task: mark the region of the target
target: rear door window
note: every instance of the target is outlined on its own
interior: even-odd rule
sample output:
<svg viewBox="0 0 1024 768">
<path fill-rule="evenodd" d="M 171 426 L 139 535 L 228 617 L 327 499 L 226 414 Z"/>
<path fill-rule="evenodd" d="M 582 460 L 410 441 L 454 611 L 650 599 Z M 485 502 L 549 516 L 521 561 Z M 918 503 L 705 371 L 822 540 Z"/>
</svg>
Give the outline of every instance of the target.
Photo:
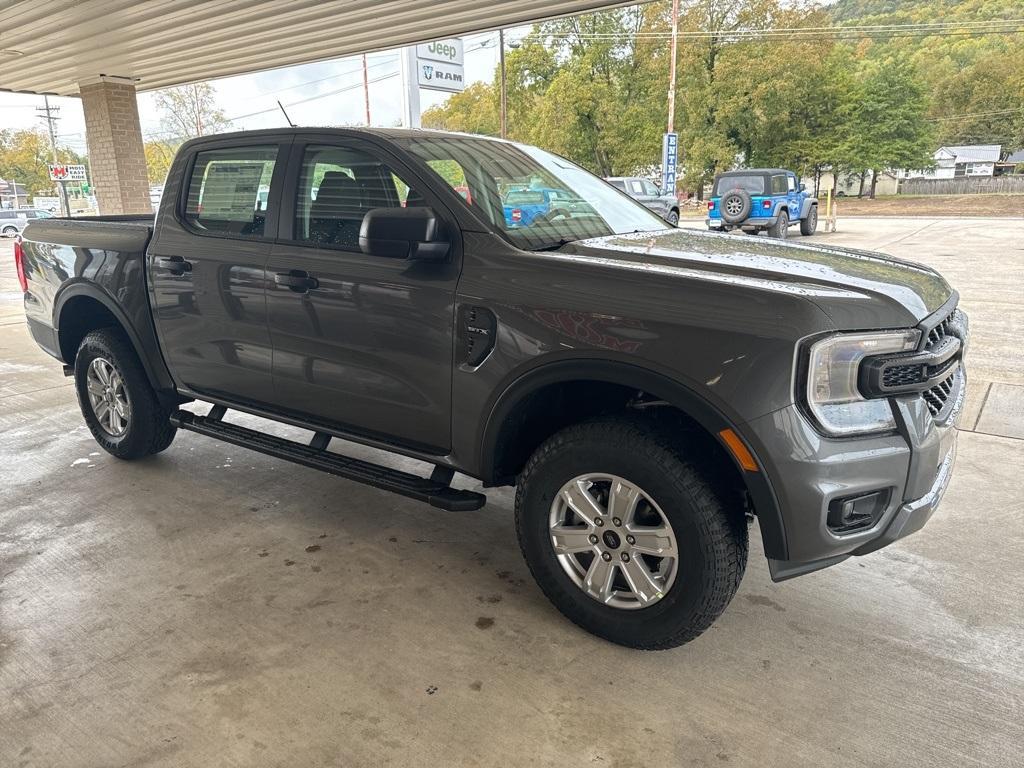
<svg viewBox="0 0 1024 768">
<path fill-rule="evenodd" d="M 775 195 L 786 194 L 788 190 L 787 181 L 787 177 L 783 175 L 774 175 L 771 180 L 772 182 L 772 194 Z"/>
<path fill-rule="evenodd" d="M 252 146 L 209 150 L 198 153 L 190 177 L 184 216 L 186 222 L 195 229 L 205 233 L 258 238 L 266 237 L 265 231 L 270 187 L 278 155 L 278 146 Z"/>
<path fill-rule="evenodd" d="M 640 180 L 631 180 L 629 183 L 631 193 L 638 196 L 643 196 L 645 192 L 643 184 Z"/>
</svg>

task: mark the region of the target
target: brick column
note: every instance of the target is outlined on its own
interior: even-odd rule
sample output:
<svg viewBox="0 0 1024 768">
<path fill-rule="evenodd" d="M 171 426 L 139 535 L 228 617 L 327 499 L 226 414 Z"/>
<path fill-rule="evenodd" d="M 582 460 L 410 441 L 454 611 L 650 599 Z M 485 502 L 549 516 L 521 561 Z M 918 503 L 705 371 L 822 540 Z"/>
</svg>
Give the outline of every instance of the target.
<svg viewBox="0 0 1024 768">
<path fill-rule="evenodd" d="M 152 211 L 143 142 L 134 85 L 102 79 L 98 82 L 79 85 L 86 125 L 86 136 L 91 172 L 100 214 L 148 213 Z"/>
</svg>

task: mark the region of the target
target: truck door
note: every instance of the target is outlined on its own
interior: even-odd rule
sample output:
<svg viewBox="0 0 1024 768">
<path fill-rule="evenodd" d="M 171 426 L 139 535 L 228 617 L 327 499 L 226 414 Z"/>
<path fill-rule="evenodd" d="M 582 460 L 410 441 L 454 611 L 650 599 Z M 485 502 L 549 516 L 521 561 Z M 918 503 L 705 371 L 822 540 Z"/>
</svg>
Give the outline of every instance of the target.
<svg viewBox="0 0 1024 768">
<path fill-rule="evenodd" d="M 275 397 L 279 406 L 335 428 L 437 453 L 449 449 L 455 293 L 460 261 L 458 231 L 453 220 L 447 227 L 454 241 L 448 262 L 418 262 L 363 254 L 358 242 L 363 216 L 372 208 L 429 205 L 442 217 L 449 215 L 425 185 L 377 146 L 363 140 L 311 135 L 293 146 L 288 186 L 282 206 L 282 231 L 268 264 L 267 310 L 272 341 Z"/>
<path fill-rule="evenodd" d="M 159 210 L 156 229 L 147 257 L 148 282 L 157 334 L 166 360 L 177 385 L 198 393 L 265 404 L 272 401 L 271 347 L 266 318 L 266 264 L 276 232 L 279 190 L 284 178 L 283 154 L 290 141 L 261 137 L 225 145 L 222 139 L 179 163 Z"/>
</svg>

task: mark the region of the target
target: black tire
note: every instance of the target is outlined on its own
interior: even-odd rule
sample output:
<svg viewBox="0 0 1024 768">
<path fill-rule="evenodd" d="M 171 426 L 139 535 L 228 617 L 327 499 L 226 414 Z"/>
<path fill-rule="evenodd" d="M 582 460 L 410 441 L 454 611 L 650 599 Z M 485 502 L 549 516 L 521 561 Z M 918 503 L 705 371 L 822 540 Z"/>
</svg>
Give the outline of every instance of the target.
<svg viewBox="0 0 1024 768">
<path fill-rule="evenodd" d="M 789 223 L 788 213 L 783 209 L 778 216 L 775 224 L 770 226 L 767 231 L 769 236 L 783 240 L 787 238 Z"/>
<path fill-rule="evenodd" d="M 814 234 L 816 230 L 818 221 L 818 210 L 817 205 L 811 205 L 805 218 L 801 220 L 800 225 L 801 234 L 805 236 L 810 236 Z"/>
<path fill-rule="evenodd" d="M 669 211 L 666 217 L 666 221 L 673 226 L 678 226 L 679 220 L 679 210 L 673 209 Z"/>
<path fill-rule="evenodd" d="M 76 392 L 85 421 L 96 441 L 105 451 L 118 458 L 128 460 L 141 458 L 165 450 L 174 439 L 177 430 L 169 421 L 172 410 L 161 405 L 132 346 L 122 332 L 116 329 L 107 328 L 89 332 L 80 344 L 75 360 L 75 374 Z M 88 372 L 90 366 L 99 357 L 111 364 L 120 377 L 127 400 L 127 424 L 122 435 L 114 435 L 100 422 L 90 400 L 88 392 Z"/>
<path fill-rule="evenodd" d="M 620 645 L 648 650 L 673 648 L 696 638 L 722 614 L 736 592 L 746 566 L 748 544 L 747 527 L 743 510 L 726 502 L 727 495 L 715 489 L 714 473 L 690 460 L 678 439 L 653 423 L 637 419 L 607 418 L 571 426 L 555 434 L 536 450 L 519 477 L 516 498 L 516 528 L 521 549 L 536 583 L 560 612 L 587 631 Z M 563 485 L 580 475 L 593 472 L 617 475 L 642 488 L 655 501 L 672 527 L 679 549 L 676 578 L 666 593 L 649 606 L 631 609 L 612 607 L 589 596 L 571 579 L 557 559 L 549 531 L 552 504 Z"/>
<path fill-rule="evenodd" d="M 746 220 L 750 215 L 752 208 L 752 202 L 750 194 L 742 188 L 730 189 L 720 197 L 719 208 L 722 219 L 728 224 L 737 224 Z"/>
</svg>

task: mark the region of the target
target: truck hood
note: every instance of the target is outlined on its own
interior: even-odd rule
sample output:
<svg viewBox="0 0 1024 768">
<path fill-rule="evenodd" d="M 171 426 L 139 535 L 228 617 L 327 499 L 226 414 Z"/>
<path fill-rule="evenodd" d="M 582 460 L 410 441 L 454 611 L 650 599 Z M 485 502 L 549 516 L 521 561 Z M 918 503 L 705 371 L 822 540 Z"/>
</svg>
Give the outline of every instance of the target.
<svg viewBox="0 0 1024 768">
<path fill-rule="evenodd" d="M 936 271 L 922 265 L 868 252 L 829 246 L 780 242 L 765 238 L 679 229 L 618 235 L 576 241 L 563 248 L 560 253 L 601 260 L 622 267 L 693 279 L 702 279 L 746 285 L 763 290 L 801 294 L 831 318 L 838 329 L 901 327 L 916 324 L 942 306 L 952 294 L 952 289 Z"/>
</svg>

